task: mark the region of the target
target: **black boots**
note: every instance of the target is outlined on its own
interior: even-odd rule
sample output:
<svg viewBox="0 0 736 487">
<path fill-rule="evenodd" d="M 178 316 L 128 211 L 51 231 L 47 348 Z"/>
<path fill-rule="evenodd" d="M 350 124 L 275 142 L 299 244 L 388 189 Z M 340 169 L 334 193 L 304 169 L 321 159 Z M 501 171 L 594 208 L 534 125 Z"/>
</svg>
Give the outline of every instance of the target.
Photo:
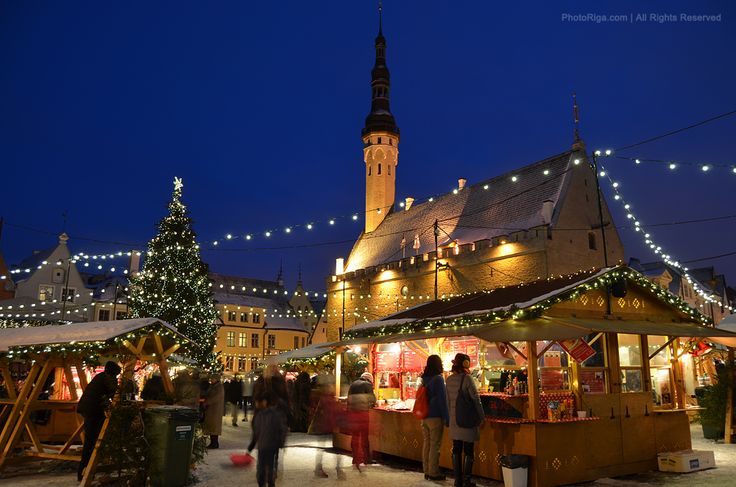
<svg viewBox="0 0 736 487">
<path fill-rule="evenodd" d="M 472 480 L 472 473 L 474 461 L 474 457 L 470 455 L 466 455 L 464 459 L 463 474 L 464 472 L 463 481 L 463 487 L 475 487 L 476 485 Z"/>
<path fill-rule="evenodd" d="M 462 453 L 455 453 L 453 452 L 452 456 L 454 476 L 454 487 L 463 487 L 463 474 Z"/>
<path fill-rule="evenodd" d="M 210 444 L 206 447 L 209 449 L 218 449 L 219 447 L 219 436 L 217 435 L 210 435 Z"/>
</svg>

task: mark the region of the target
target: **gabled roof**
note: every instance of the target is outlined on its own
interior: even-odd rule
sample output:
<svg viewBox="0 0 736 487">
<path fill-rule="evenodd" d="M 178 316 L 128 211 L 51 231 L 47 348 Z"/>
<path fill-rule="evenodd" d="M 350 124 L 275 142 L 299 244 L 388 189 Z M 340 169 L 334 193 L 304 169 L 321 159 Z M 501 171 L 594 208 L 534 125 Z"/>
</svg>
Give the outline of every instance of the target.
<svg viewBox="0 0 736 487">
<path fill-rule="evenodd" d="M 285 313 L 290 307 L 288 303 L 281 297 L 272 297 L 264 293 L 264 296 L 257 296 L 231 293 L 215 292 L 213 298 L 217 304 L 249 307 L 258 308 L 264 308 L 270 310 L 279 310 L 283 309 Z"/>
<path fill-rule="evenodd" d="M 454 194 L 450 192 L 426 202 L 413 205 L 410 209 L 390 213 L 374 232 L 362 235 L 353 248 L 345 268 L 348 272 L 402 259 L 401 242 L 405 238 L 405 251 L 407 256 L 434 251 L 433 223 L 438 219 L 441 230 L 439 245 L 443 245 L 455 240 L 465 243 L 506 235 L 514 231 L 524 230 L 549 223 L 544 220 L 542 210 L 545 201 L 552 201 L 556 207 L 566 183 L 574 152 L 568 151 L 491 179 L 468 186 Z M 417 252 L 413 247 L 414 240 L 418 233 L 420 246 Z"/>
<path fill-rule="evenodd" d="M 302 322 L 298 319 L 294 317 L 266 317 L 265 320 L 267 330 L 287 330 L 308 333 Z"/>
<path fill-rule="evenodd" d="M 19 269 L 23 271 L 15 278 L 16 283 L 21 282 L 30 277 L 44 261 L 47 261 L 57 248 L 59 245 L 40 251 L 36 251 L 31 255 L 25 258 L 18 264 L 11 267 L 15 269 Z M 30 270 L 30 273 L 25 272 L 26 268 Z"/>
</svg>

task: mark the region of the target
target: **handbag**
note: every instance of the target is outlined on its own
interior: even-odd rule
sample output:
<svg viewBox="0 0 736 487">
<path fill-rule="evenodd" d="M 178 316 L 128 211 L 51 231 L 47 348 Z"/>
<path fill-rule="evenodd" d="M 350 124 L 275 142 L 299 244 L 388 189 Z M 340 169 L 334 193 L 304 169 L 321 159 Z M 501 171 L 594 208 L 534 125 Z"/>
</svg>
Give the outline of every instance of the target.
<svg viewBox="0 0 736 487">
<path fill-rule="evenodd" d="M 473 428 L 479 426 L 484 418 L 479 417 L 478 411 L 472 397 L 464 391 L 463 386 L 467 374 L 463 374 L 455 404 L 456 414 L 456 423 L 459 427 L 466 428 Z"/>
<path fill-rule="evenodd" d="M 429 412 L 429 403 L 426 386 L 422 385 L 417 391 L 416 397 L 412 411 L 413 415 L 419 419 L 424 419 L 428 416 Z"/>
</svg>

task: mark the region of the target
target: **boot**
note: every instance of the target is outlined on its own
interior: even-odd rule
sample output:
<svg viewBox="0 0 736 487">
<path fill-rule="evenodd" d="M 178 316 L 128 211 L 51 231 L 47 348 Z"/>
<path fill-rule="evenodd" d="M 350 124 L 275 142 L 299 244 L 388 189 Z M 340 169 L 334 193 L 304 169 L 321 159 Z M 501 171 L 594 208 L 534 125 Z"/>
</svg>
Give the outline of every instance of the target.
<svg viewBox="0 0 736 487">
<path fill-rule="evenodd" d="M 454 487 L 463 487 L 463 474 L 462 453 L 453 453 L 452 456 L 454 476 Z"/>
<path fill-rule="evenodd" d="M 476 484 L 472 480 L 472 473 L 474 461 L 474 457 L 472 456 L 466 455 L 464 461 L 464 465 L 463 469 L 464 473 L 463 483 L 463 487 L 476 487 Z"/>
<path fill-rule="evenodd" d="M 210 444 L 206 447 L 209 449 L 218 449 L 219 447 L 219 436 L 217 435 L 210 435 Z"/>
</svg>

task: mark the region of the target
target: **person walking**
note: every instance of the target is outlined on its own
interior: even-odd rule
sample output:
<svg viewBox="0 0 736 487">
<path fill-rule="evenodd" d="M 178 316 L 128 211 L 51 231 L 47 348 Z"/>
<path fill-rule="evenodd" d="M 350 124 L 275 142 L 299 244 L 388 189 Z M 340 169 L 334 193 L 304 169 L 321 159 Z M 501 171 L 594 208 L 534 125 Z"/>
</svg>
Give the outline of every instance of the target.
<svg viewBox="0 0 736 487">
<path fill-rule="evenodd" d="M 276 479 L 277 457 L 279 449 L 284 447 L 288 430 L 287 419 L 284 406 L 281 400 L 272 392 L 268 391 L 263 394 L 257 404 L 258 414 L 254 414 L 252 439 L 248 447 L 249 454 L 256 446 L 258 449 L 256 475 L 257 482 L 259 487 L 274 487 Z"/>
<path fill-rule="evenodd" d="M 205 398 L 205 409 L 203 429 L 205 434 L 210 435 L 210 444 L 206 447 L 209 449 L 215 449 L 219 448 L 219 436 L 222 432 L 222 421 L 224 413 L 224 389 L 219 374 L 214 374 L 210 376 L 210 384 L 207 390 Z"/>
<path fill-rule="evenodd" d="M 455 487 L 472 487 L 476 485 L 472 480 L 472 472 L 474 460 L 474 442 L 480 439 L 479 425 L 470 428 L 457 426 L 457 410 L 456 406 L 459 395 L 463 394 L 471 399 L 479 418 L 484 418 L 484 414 L 477 389 L 473 380 L 469 375 L 470 359 L 468 355 L 458 352 L 452 362 L 452 374 L 447 378 L 446 385 L 449 407 L 449 432 L 452 443 L 452 455 Z"/>
<path fill-rule="evenodd" d="M 84 418 L 84 442 L 77 475 L 78 481 L 82 481 L 84 472 L 90 459 L 105 419 L 105 412 L 117 389 L 118 382 L 117 378 L 121 371 L 121 367 L 113 361 L 108 361 L 105 365 L 103 372 L 96 375 L 86 387 L 77 405 L 77 412 Z"/>
<path fill-rule="evenodd" d="M 324 451 L 332 446 L 332 437 L 336 424 L 336 417 L 338 413 L 337 401 L 335 397 L 334 378 L 323 372 L 317 376 L 312 400 L 315 404 L 313 417 L 308 429 L 309 435 L 317 435 L 318 446 L 316 452 L 314 474 L 316 478 L 328 478 L 329 476 L 324 469 L 323 463 Z M 346 480 L 346 475 L 342 468 L 342 455 L 336 454 L 336 475 L 338 480 Z"/>
<path fill-rule="evenodd" d="M 251 377 L 247 377 L 242 380 L 241 386 L 241 393 L 243 397 L 243 408 L 244 416 L 242 420 L 243 422 L 247 422 L 248 418 L 248 409 L 252 406 L 253 386 L 253 381 Z"/>
<path fill-rule="evenodd" d="M 359 378 L 351 384 L 348 393 L 347 403 L 349 412 L 349 419 L 352 432 L 351 446 L 353 457 L 352 463 L 357 470 L 361 471 L 360 464 L 367 464 L 371 462 L 371 454 L 369 442 L 369 410 L 375 406 L 376 400 L 373 389 L 373 376 L 368 372 L 364 372 Z"/>
<path fill-rule="evenodd" d="M 445 382 L 442 374 L 443 366 L 441 358 L 437 355 L 429 355 L 422 377 L 422 386 L 426 391 L 429 407 L 428 416 L 421 421 L 423 440 L 423 450 L 422 461 L 425 480 L 441 481 L 446 479 L 445 475 L 440 473 L 439 466 L 440 447 L 445 426 L 449 426 L 449 413 Z"/>
</svg>

